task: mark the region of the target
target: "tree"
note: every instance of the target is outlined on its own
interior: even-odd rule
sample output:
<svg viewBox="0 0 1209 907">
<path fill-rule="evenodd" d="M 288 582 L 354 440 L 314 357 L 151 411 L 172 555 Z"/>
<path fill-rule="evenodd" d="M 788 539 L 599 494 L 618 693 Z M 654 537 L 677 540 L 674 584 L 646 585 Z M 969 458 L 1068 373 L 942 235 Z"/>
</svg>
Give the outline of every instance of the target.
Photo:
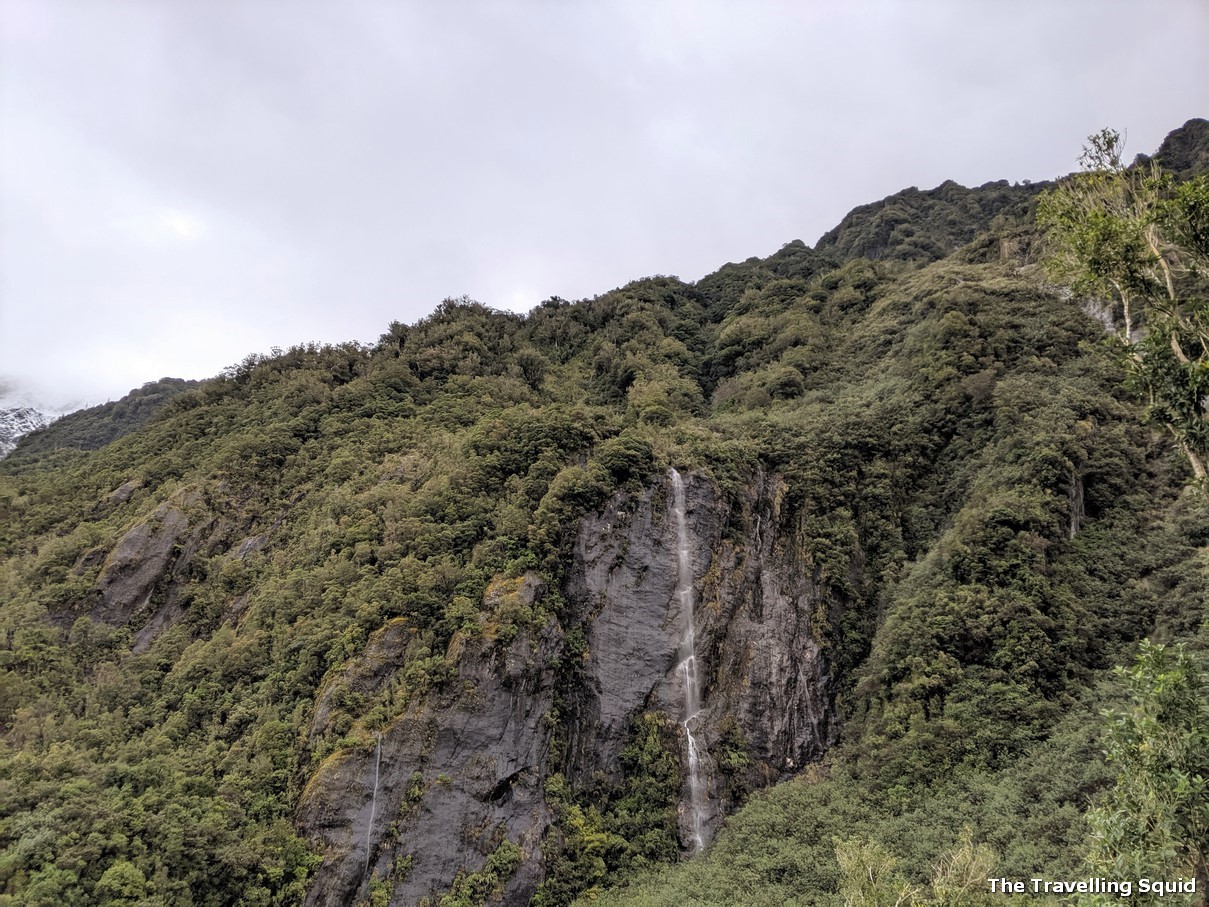
<svg viewBox="0 0 1209 907">
<path fill-rule="evenodd" d="M 1118 770 L 1116 784 L 1106 801 L 1088 813 L 1093 835 L 1091 862 L 1095 872 L 1116 879 L 1166 879 L 1195 877 L 1199 905 L 1209 904 L 1206 894 L 1209 873 L 1209 678 L 1182 646 L 1170 648 L 1144 641 L 1134 668 L 1117 670 L 1133 693 L 1134 701 L 1129 711 L 1108 713 L 1108 759 Z"/>
<path fill-rule="evenodd" d="M 998 856 L 989 845 L 975 843 L 973 830 L 966 826 L 952 848 L 945 852 L 934 866 L 930 885 L 923 887 L 911 883 L 899 870 L 900 861 L 877 842 L 856 838 L 846 841 L 834 839 L 836 857 L 841 873 L 838 893 L 845 907 L 1000 907 L 1010 907 L 1017 899 L 990 890 L 989 882 L 998 864 Z"/>
<path fill-rule="evenodd" d="M 908 882 L 899 871 L 899 861 L 878 843 L 856 838 L 848 841 L 835 840 L 835 851 L 841 874 L 839 893 L 845 907 L 909 907 L 915 903 L 920 890 Z"/>
<path fill-rule="evenodd" d="M 1205 414 L 1209 393 L 1209 302 L 1206 297 L 1206 270 L 1209 266 L 1209 176 L 1202 175 L 1178 185 L 1153 161 L 1140 160 L 1128 168 L 1121 161 L 1123 145 L 1119 134 L 1106 128 L 1090 138 L 1079 160 L 1083 169 L 1040 197 L 1037 221 L 1047 228 L 1054 252 L 1047 262 L 1052 274 L 1069 282 L 1074 293 L 1112 301 L 1119 329 L 1115 335 L 1128 373 L 1128 384 L 1148 401 L 1148 418 L 1165 426 L 1184 453 L 1198 482 L 1205 483 L 1209 458 L 1209 424 Z"/>
</svg>

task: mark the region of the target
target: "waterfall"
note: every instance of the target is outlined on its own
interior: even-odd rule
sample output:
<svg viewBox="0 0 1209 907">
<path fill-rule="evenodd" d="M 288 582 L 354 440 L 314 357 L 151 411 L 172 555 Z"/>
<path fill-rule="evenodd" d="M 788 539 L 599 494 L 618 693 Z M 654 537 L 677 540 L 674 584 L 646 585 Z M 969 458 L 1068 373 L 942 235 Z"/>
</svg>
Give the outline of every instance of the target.
<svg viewBox="0 0 1209 907">
<path fill-rule="evenodd" d="M 366 846 L 367 850 L 365 872 L 368 874 L 373 853 L 372 840 L 372 832 L 376 811 L 376 797 L 379 784 L 382 734 L 379 730 L 377 737 L 374 783 L 371 800 L 371 810 L 366 831 Z"/>
<path fill-rule="evenodd" d="M 694 601 L 694 582 L 686 517 L 684 483 L 679 473 L 673 468 L 670 472 L 673 495 L 673 512 L 676 522 L 678 558 L 677 588 L 676 593 L 684 623 L 684 630 L 678 654 L 677 672 L 681 678 L 684 694 L 684 717 L 682 723 L 687 743 L 687 757 L 689 772 L 689 810 L 693 849 L 699 851 L 704 847 L 704 819 L 706 811 L 706 794 L 700 768 L 701 748 L 691 726 L 700 714 L 700 687 L 695 650 Z"/>
</svg>

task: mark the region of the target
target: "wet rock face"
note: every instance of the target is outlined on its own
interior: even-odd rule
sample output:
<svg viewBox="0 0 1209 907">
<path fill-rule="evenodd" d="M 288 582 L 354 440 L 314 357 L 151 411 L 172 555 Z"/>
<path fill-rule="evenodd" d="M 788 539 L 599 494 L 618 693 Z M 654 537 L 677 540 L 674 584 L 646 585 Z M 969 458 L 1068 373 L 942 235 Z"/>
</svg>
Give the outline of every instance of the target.
<svg viewBox="0 0 1209 907">
<path fill-rule="evenodd" d="M 744 784 L 752 788 L 786 776 L 821 754 L 831 741 L 829 680 L 811 619 L 820 598 L 796 540 L 781 527 L 778 483 L 761 476 L 738 505 L 724 503 L 710 484 L 700 477 L 685 477 L 686 522 L 694 585 L 696 651 L 702 712 L 693 725 L 704 746 L 701 754 L 709 797 L 708 823 L 712 830 L 733 805 L 717 772 L 721 745 L 742 747 L 748 760 Z M 615 776 L 631 716 L 655 708 L 682 722 L 685 698 L 677 666 L 686 619 L 676 595 L 678 539 L 668 486 L 661 484 L 636 497 L 616 496 L 604 512 L 582 521 L 568 589 L 587 628 L 589 655 L 585 668 L 584 696 L 571 720 L 569 777 L 580 782 L 600 773 Z M 681 828 L 681 841 L 688 841 L 688 828 Z"/>
<path fill-rule="evenodd" d="M 700 712 L 692 725 L 706 797 L 705 838 L 735 805 L 735 790 L 759 787 L 795 772 L 831 744 L 830 682 L 812 618 L 822 604 L 805 548 L 779 510 L 783 487 L 778 479 L 757 475 L 745 493 L 727 501 L 705 477 L 685 475 L 683 536 L 678 532 L 669 481 L 656 482 L 639 494 L 618 493 L 601 512 L 581 520 L 564 591 L 568 605 L 560 624 L 552 618 L 541 630 L 522 631 L 508 643 L 486 637 L 453 643 L 459 648 L 457 676 L 438 694 L 408 709 L 365 745 L 330 758 L 315 772 L 303 795 L 296 819 L 325 854 L 306 903 L 312 906 L 350 904 L 368 896 L 370 879 L 392 878 L 391 905 L 413 905 L 447 892 L 458 874 L 480 871 L 504 836 L 521 847 L 522 860 L 503 890 L 503 904 L 526 905 L 543 878 L 541 843 L 554 817 L 543 797 L 548 776 L 562 771 L 574 786 L 620 778 L 619 763 L 636 716 L 657 709 L 679 724 L 685 719 L 684 671 L 677 671 L 685 629 L 685 597 L 677 595 L 679 547 L 685 544 L 691 569 Z M 362 657 L 350 664 L 318 698 L 311 739 L 327 724 L 333 688 L 374 693 L 407 662 L 408 632 L 392 623 L 371 638 Z M 493 585 L 483 603 L 487 611 L 531 605 L 544 591 L 535 576 L 506 587 Z M 563 632 L 575 629 L 587 642 L 585 658 L 567 659 Z M 555 765 L 550 755 L 554 715 L 559 714 L 567 748 Z M 740 778 L 720 771 L 723 755 L 732 756 L 741 749 Z M 684 809 L 680 838 L 687 848 L 693 835 Z M 577 664 L 570 678 L 555 671 L 560 662 Z"/>
<path fill-rule="evenodd" d="M 588 655 L 584 668 L 585 694 L 571 719 L 568 776 L 574 782 L 583 782 L 599 770 L 613 775 L 626 739 L 629 720 L 638 710 L 659 708 L 671 716 L 679 716 L 684 697 L 673 674 L 683 624 L 675 594 L 677 583 L 677 540 L 674 522 L 669 516 L 666 488 L 655 486 L 638 497 L 616 496 L 601 514 L 588 516 L 581 524 L 568 583 L 569 599 L 577 604 L 577 616 L 587 628 Z M 693 513 L 690 519 L 714 516 L 707 508 Z"/>
<path fill-rule="evenodd" d="M 326 856 L 305 903 L 309 905 L 345 905 L 367 895 L 369 879 L 396 876 L 391 905 L 412 905 L 447 890 L 458 873 L 479 871 L 503 838 L 519 844 L 525 856 L 506 884 L 504 903 L 525 905 L 542 880 L 540 841 L 552 818 L 543 796 L 550 728 L 547 716 L 554 704 L 554 665 L 562 649 L 561 634 L 553 620 L 537 634 L 522 632 L 505 647 L 479 642 L 464 648 L 457 677 L 447 694 L 415 708 L 390 724 L 381 734 L 381 743 L 324 762 L 304 793 L 297 820 L 322 844 Z"/>
<path fill-rule="evenodd" d="M 710 641 L 711 684 L 708 696 L 715 719 L 732 715 L 741 729 L 756 773 L 751 780 L 760 784 L 786 777 L 821 755 L 834 739 L 831 706 L 831 684 L 820 643 L 822 629 L 815 626 L 815 616 L 825 604 L 802 541 L 783 528 L 778 482 L 771 481 L 746 502 L 743 523 L 747 530 L 741 543 L 723 542 L 715 546 L 709 577 L 703 588 Z"/>
</svg>

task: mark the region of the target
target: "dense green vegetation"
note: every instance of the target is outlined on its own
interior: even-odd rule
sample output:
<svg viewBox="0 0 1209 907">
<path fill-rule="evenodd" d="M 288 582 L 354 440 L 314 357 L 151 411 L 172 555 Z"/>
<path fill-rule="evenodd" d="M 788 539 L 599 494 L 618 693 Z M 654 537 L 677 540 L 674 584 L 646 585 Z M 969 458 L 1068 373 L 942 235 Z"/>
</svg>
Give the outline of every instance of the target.
<svg viewBox="0 0 1209 907">
<path fill-rule="evenodd" d="M 954 898 L 935 877 L 962 852 L 968 860 L 981 844 L 982 876 L 1076 878 L 1091 867 L 1121 878 L 1203 876 L 1204 828 L 1196 824 L 1204 810 L 1203 765 L 1204 715 L 1195 720 L 1204 669 L 1183 663 L 1183 695 L 1184 725 L 1148 735 L 1178 755 L 1156 757 L 1135 722 L 1156 721 L 1153 694 L 1115 724 L 1116 752 L 1128 766 L 1117 779 L 1099 757 L 1104 745 L 1098 708 L 1120 697 L 1111 684 L 1095 683 L 1096 667 L 1122 658 L 1120 646 L 1146 631 L 1163 638 L 1188 638 L 1205 650 L 1204 499 L 1188 492 L 1175 505 L 1158 502 L 1137 442 L 1103 435 L 1113 403 L 1103 397 L 1095 413 L 1095 378 L 1107 389 L 1107 351 L 1096 366 L 1081 355 L 1066 374 L 1015 376 L 994 382 L 992 427 L 964 504 L 927 555 L 916 561 L 891 596 L 870 654 L 859 670 L 843 744 L 824 764 L 758 798 L 734 816 L 707 858 L 638 882 L 604 901 L 619 904 L 830 904 L 828 891 L 838 891 L 847 903 L 1004 903 L 983 887 Z M 1114 486 L 1088 511 L 1090 486 L 1107 479 Z M 1160 778 L 1141 783 L 1136 769 L 1149 758 Z M 1100 796 L 1106 799 L 1089 827 L 1081 815 Z M 1155 670 L 1142 667 L 1129 676 L 1135 689 Z M 1079 524 L 1078 509 L 1096 513 L 1095 526 Z M 1180 190 L 1185 201 L 1203 190 L 1185 182 Z M 1066 472 L 1070 494 L 1061 502 L 1059 473 Z M 1138 804 L 1147 798 L 1156 816 L 1152 820 Z M 1079 475 L 1097 478 L 1075 489 Z M 992 245 L 984 238 L 965 252 Z M 1054 338 L 1053 324 L 1038 333 Z M 1069 533 L 1057 528 L 1069 516 Z"/>
<path fill-rule="evenodd" d="M 859 207 L 850 212 L 838 226 L 821 237 L 815 248 L 847 259 L 859 257 L 877 260 L 940 260 L 973 240 L 989 226 L 995 228 L 1026 215 L 1030 204 L 1044 184 L 1011 184 L 1003 179 L 971 190 L 949 180 L 932 190 L 921 191 L 913 187 L 876 203 Z"/>
<path fill-rule="evenodd" d="M 1109 796 L 1088 814 L 1094 840 L 1090 862 L 1096 871 L 1121 878 L 1196 879 L 1202 896 L 1209 881 L 1209 730 L 1209 673 L 1180 646 L 1173 649 L 1144 642 L 1135 667 L 1117 670 L 1134 694 L 1129 710 L 1109 713 L 1107 758 L 1116 771 L 1115 785 Z"/>
<path fill-rule="evenodd" d="M 166 403 L 179 393 L 196 386 L 198 382 L 172 378 L 163 378 L 131 391 L 118 400 L 70 413 L 46 428 L 32 433 L 22 438 L 11 456 L 19 458 L 60 448 L 66 448 L 86 451 L 100 448 L 146 424 Z"/>
<path fill-rule="evenodd" d="M 783 519 L 802 538 L 826 607 L 818 618 L 843 720 L 840 746 L 796 778 L 750 798 L 706 856 L 654 875 L 652 867 L 676 860 L 675 810 L 680 781 L 674 725 L 655 712 L 636 717 L 621 789 L 577 789 L 553 770 L 546 793 L 555 817 L 539 904 L 566 904 L 586 892 L 609 904 L 814 904 L 863 898 L 853 872 L 875 863 L 886 891 L 912 890 L 933 903 L 977 903 L 958 880 L 991 864 L 1004 876 L 1078 877 L 1089 848 L 1088 805 L 1114 788 L 1096 710 L 1127 699 L 1112 673 L 1147 635 L 1203 652 L 1209 515 L 1172 440 L 1144 421 L 1100 322 L 1046 281 L 1033 216 L 1034 189 L 996 184 L 971 191 L 950 185 L 889 200 L 868 217 L 856 211 L 817 251 L 793 242 L 769 258 L 726 266 L 695 284 L 654 276 L 581 303 L 551 299 L 523 318 L 457 299 L 414 326 L 393 324 L 376 345 L 306 346 L 247 361 L 165 403 L 144 425 L 91 452 L 25 446 L 0 472 L 0 904 L 291 904 L 299 901 L 318 859 L 292 818 L 303 787 L 325 758 L 370 744 L 404 709 L 450 682 L 467 639 L 503 645 L 521 631 L 561 621 L 567 665 L 583 655 L 583 636 L 560 592 L 577 519 L 623 488 L 640 488 L 671 466 L 709 476 L 723 494 L 738 494 L 758 468 L 786 479 Z M 406 628 L 405 667 L 379 695 L 340 688 L 342 674 L 377 631 Z M 442 904 L 488 903 L 519 861 L 516 844 L 501 838 L 484 870 L 458 879 Z M 164 541 L 162 567 L 134 602 L 114 602 L 121 551 Z M 523 574 L 539 574 L 549 592 L 530 603 L 508 592 Z M 324 721 L 315 718 L 319 690 L 329 691 Z"/>
</svg>

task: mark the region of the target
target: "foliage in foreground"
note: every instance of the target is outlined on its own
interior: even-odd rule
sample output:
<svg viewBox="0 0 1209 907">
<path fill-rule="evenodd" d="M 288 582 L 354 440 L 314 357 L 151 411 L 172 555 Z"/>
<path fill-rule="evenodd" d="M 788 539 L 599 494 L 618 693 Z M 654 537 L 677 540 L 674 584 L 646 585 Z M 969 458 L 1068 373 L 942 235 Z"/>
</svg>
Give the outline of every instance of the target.
<svg viewBox="0 0 1209 907">
<path fill-rule="evenodd" d="M 1209 883 L 1209 675 L 1182 646 L 1172 649 L 1144 642 L 1135 667 L 1118 672 L 1134 696 L 1127 711 L 1109 713 L 1107 758 L 1116 773 L 1115 784 L 1104 801 L 1090 811 L 1088 818 L 1092 833 L 1091 867 L 1098 873 L 1114 878 L 1175 880 L 1194 877 L 1203 896 Z"/>
<path fill-rule="evenodd" d="M 1041 196 L 1037 221 L 1047 228 L 1055 253 L 1049 262 L 1052 272 L 1071 285 L 1076 293 L 1109 300 L 1120 320 L 1119 345 L 1133 387 L 1147 399 L 1149 417 L 1173 434 L 1198 480 L 1204 482 L 1209 451 L 1209 419 L 1204 406 L 1209 393 L 1209 228 L 1209 173 L 1178 182 L 1155 161 L 1125 166 L 1121 159 L 1122 144 L 1119 133 L 1106 129 L 1092 137 L 1080 160 L 1085 169 Z"/>
</svg>

